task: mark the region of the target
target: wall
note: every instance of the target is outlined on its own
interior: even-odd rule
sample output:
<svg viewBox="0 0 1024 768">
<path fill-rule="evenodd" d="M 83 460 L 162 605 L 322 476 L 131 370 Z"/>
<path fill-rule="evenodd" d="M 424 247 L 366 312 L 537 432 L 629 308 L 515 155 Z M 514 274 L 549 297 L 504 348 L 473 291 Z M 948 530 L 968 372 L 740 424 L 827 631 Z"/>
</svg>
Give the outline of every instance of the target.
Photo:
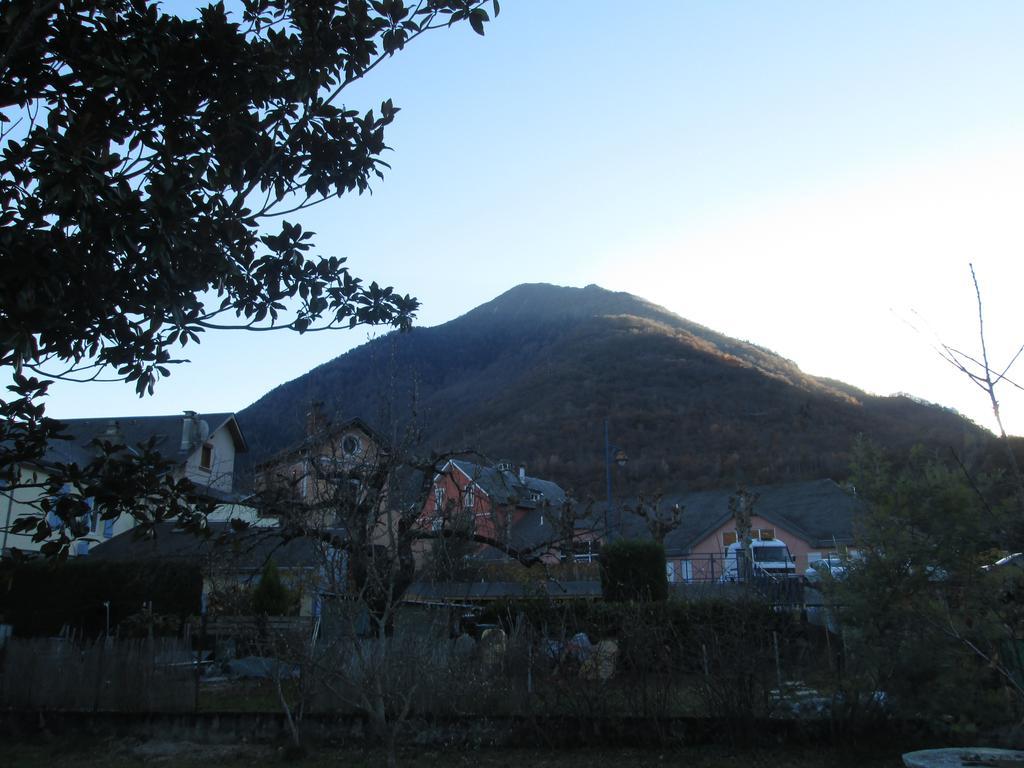
<svg viewBox="0 0 1024 768">
<path fill-rule="evenodd" d="M 232 491 L 235 454 L 235 442 L 228 427 L 220 427 L 204 441 L 200 441 L 187 459 L 184 469 L 184 476 L 200 487 L 206 487 L 225 492 Z M 201 465 L 202 448 L 203 442 L 211 445 L 213 450 L 211 469 L 204 469 Z"/>
<path fill-rule="evenodd" d="M 17 549 L 24 552 L 38 552 L 44 542 L 36 542 L 32 540 L 32 534 L 15 534 L 10 532 L 9 527 L 14 521 L 23 516 L 39 517 L 40 511 L 36 504 L 46 495 L 42 489 L 18 487 L 9 494 L 0 495 L 0 548 L 4 550 Z M 71 555 L 87 554 L 91 546 L 135 527 L 135 519 L 125 516 L 109 521 L 95 520 L 92 533 L 89 538 L 93 541 L 78 542 L 72 549 Z M 43 469 L 20 467 L 19 483 L 30 484 L 45 482 L 49 475 Z"/>
</svg>

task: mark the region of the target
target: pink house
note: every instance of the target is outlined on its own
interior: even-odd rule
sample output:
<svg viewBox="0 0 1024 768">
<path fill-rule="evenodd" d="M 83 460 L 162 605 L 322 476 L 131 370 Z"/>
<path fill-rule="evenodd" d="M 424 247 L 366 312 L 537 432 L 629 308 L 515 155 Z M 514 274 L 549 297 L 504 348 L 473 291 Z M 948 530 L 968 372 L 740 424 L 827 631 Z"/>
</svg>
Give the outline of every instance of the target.
<svg viewBox="0 0 1024 768">
<path fill-rule="evenodd" d="M 814 562 L 832 555 L 846 553 L 854 543 L 854 524 L 863 504 L 854 493 L 827 479 L 747 488 L 756 497 L 752 507 L 751 538 L 783 540 L 795 560 L 796 573 L 801 574 Z M 669 582 L 714 581 L 721 577 L 725 549 L 736 541 L 737 533 L 729 502 L 735 491 L 718 490 L 664 496 L 660 505 L 666 509 L 677 503 L 683 508 L 680 525 L 665 536 L 666 561 Z M 646 522 L 638 516 L 630 513 L 628 507 L 618 534 L 628 538 L 648 538 Z"/>
<path fill-rule="evenodd" d="M 527 475 L 524 467 L 505 462 L 490 466 L 461 459 L 450 459 L 433 477 L 432 490 L 419 515 L 417 526 L 427 530 L 462 529 L 512 547 L 523 549 L 554 538 L 551 521 L 544 518 L 545 510 L 562 507 L 567 495 L 556 483 Z M 482 544 L 481 552 L 489 548 Z"/>
</svg>

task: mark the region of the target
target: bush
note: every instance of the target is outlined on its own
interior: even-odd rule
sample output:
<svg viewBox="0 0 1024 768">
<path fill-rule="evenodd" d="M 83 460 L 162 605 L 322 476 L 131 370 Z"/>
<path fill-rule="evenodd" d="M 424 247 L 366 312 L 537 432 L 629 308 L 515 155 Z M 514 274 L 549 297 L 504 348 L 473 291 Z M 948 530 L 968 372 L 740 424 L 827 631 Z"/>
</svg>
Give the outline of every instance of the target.
<svg viewBox="0 0 1024 768">
<path fill-rule="evenodd" d="M 268 560 L 265 565 L 258 584 L 253 592 L 253 607 L 256 614 L 270 616 L 283 616 L 291 613 L 295 602 L 294 596 L 281 581 L 278 571 L 272 560 Z"/>
<path fill-rule="evenodd" d="M 651 541 L 617 541 L 605 547 L 601 555 L 600 571 L 603 594 L 606 600 L 615 602 L 638 601 L 664 601 L 668 594 L 665 553 L 662 545 Z"/>
</svg>

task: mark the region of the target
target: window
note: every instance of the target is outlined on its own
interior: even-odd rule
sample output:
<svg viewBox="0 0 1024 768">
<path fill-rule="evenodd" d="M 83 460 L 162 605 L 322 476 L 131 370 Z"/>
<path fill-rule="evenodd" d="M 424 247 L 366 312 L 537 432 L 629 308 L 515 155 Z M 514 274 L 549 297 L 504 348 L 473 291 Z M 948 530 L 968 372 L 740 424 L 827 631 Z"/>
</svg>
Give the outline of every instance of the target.
<svg viewBox="0 0 1024 768">
<path fill-rule="evenodd" d="M 769 547 L 760 547 L 753 549 L 752 553 L 754 562 L 781 562 L 788 561 L 790 558 L 787 547 L 782 546 L 773 546 Z"/>
<path fill-rule="evenodd" d="M 674 583 L 678 581 L 678 563 L 669 559 L 666 563 L 666 575 L 668 583 Z"/>
<path fill-rule="evenodd" d="M 440 513 L 444 510 L 445 494 L 445 490 L 443 486 L 436 486 L 434 489 L 435 511 Z"/>
<path fill-rule="evenodd" d="M 72 487 L 69 483 L 65 483 L 61 488 L 57 495 L 49 496 L 50 508 L 46 515 L 46 523 L 54 530 L 58 530 L 63 528 L 65 524 L 63 519 L 58 513 L 58 509 L 60 500 L 72 492 Z"/>
<path fill-rule="evenodd" d="M 776 537 L 774 528 L 752 528 L 750 532 L 751 540 L 774 540 Z M 727 548 L 732 544 L 737 543 L 738 539 L 738 534 L 736 530 L 722 532 L 723 548 Z"/>
<path fill-rule="evenodd" d="M 98 513 L 94 509 L 94 500 L 91 496 L 84 501 L 90 511 L 87 513 L 88 517 L 89 529 L 91 533 L 96 533 L 98 529 L 99 517 Z"/>
<path fill-rule="evenodd" d="M 342 440 L 342 451 L 347 456 L 352 456 L 359 453 L 361 449 L 361 441 L 354 435 L 346 435 Z"/>
<path fill-rule="evenodd" d="M 463 493 L 464 508 L 471 511 L 475 505 L 475 496 L 473 486 L 467 486 Z"/>
<path fill-rule="evenodd" d="M 574 547 L 574 560 L 577 562 L 594 562 L 599 559 L 600 549 L 599 542 L 589 539 L 582 542 L 577 542 Z"/>
<path fill-rule="evenodd" d="M 204 470 L 209 471 L 212 469 L 213 459 L 213 449 L 212 445 L 208 443 L 204 443 L 201 448 L 199 467 Z"/>
</svg>

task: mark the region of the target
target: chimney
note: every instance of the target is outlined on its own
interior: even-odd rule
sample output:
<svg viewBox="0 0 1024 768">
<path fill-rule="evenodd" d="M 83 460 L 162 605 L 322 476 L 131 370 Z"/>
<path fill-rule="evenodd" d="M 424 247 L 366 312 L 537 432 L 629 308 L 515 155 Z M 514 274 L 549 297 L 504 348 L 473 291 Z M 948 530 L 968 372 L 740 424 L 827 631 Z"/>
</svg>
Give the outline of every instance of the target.
<svg viewBox="0 0 1024 768">
<path fill-rule="evenodd" d="M 520 484 L 521 483 L 525 484 L 526 478 L 526 469 L 524 465 L 520 465 L 518 471 Z"/>
<path fill-rule="evenodd" d="M 323 415 L 323 401 L 313 401 L 306 415 L 306 433 L 307 437 L 312 437 L 319 433 L 323 427 L 324 416 Z"/>
<path fill-rule="evenodd" d="M 190 410 L 185 410 L 184 415 L 182 429 L 182 434 L 180 448 L 182 452 L 187 452 L 191 451 L 197 430 L 197 412 Z"/>
</svg>

